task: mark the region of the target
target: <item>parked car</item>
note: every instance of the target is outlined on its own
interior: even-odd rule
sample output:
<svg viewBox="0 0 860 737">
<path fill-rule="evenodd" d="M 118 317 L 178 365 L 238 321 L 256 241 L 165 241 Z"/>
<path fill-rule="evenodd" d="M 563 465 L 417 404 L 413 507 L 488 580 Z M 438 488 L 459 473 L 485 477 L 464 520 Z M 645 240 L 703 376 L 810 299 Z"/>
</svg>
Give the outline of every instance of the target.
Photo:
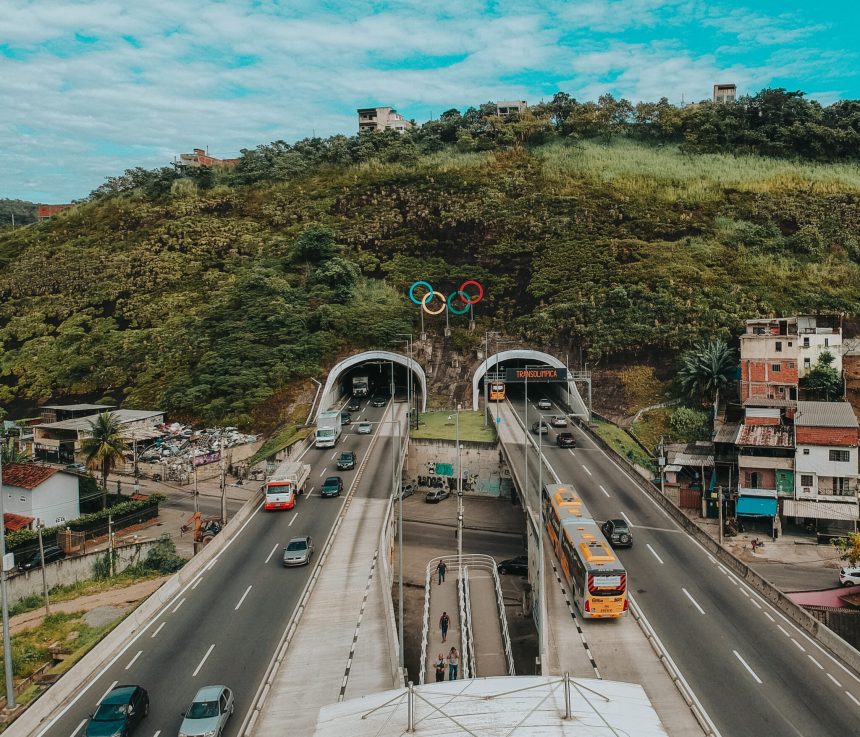
<svg viewBox="0 0 860 737">
<path fill-rule="evenodd" d="M 373 407 L 383 407 L 387 404 L 388 400 L 387 396 L 377 395 L 372 398 L 371 403 Z"/>
<path fill-rule="evenodd" d="M 87 472 L 87 468 L 85 464 L 81 463 L 72 463 L 66 465 L 63 470 L 69 472 L 82 474 Z"/>
<path fill-rule="evenodd" d="M 537 403 L 537 407 L 542 410 L 548 410 L 552 408 L 552 402 L 547 398 L 541 398 Z"/>
<path fill-rule="evenodd" d="M 344 451 L 340 453 L 336 462 L 336 466 L 337 470 L 351 470 L 355 468 L 356 460 L 356 455 L 354 451 Z"/>
<path fill-rule="evenodd" d="M 503 575 L 507 574 L 528 575 L 528 557 L 524 555 L 510 559 L 501 561 L 497 567 L 498 572 Z"/>
<path fill-rule="evenodd" d="M 547 434 L 549 430 L 548 425 L 544 422 L 539 420 L 533 423 L 531 428 L 531 432 L 535 434 Z"/>
<path fill-rule="evenodd" d="M 41 554 L 38 549 L 24 556 L 18 565 L 21 570 L 29 570 L 41 567 Z M 55 545 L 48 545 L 44 547 L 44 560 L 46 564 L 52 562 L 65 558 L 65 552 L 59 547 Z"/>
<path fill-rule="evenodd" d="M 233 713 L 235 708 L 233 694 L 230 689 L 222 685 L 209 685 L 199 689 L 188 709 L 182 715 L 183 719 L 179 731 L 180 737 L 220 737 L 229 718 Z"/>
<path fill-rule="evenodd" d="M 416 489 L 415 485 L 411 483 L 403 484 L 401 491 L 401 499 L 404 499 L 414 494 Z"/>
<path fill-rule="evenodd" d="M 627 522 L 623 519 L 612 519 L 605 522 L 601 527 L 603 534 L 613 547 L 619 546 L 630 547 L 633 543 L 633 537 L 632 532 Z"/>
<path fill-rule="evenodd" d="M 447 498 L 450 496 L 450 492 L 446 489 L 433 489 L 426 494 L 425 498 L 425 502 L 430 503 L 437 503 L 442 500 Z"/>
<path fill-rule="evenodd" d="M 283 557 L 283 566 L 288 567 L 304 565 L 309 563 L 314 550 L 311 536 L 293 537 L 288 543 L 284 550 Z"/>
<path fill-rule="evenodd" d="M 556 443 L 559 448 L 571 448 L 576 447 L 576 443 L 575 436 L 570 432 L 564 432 L 562 433 L 558 433 L 556 437 Z"/>
<path fill-rule="evenodd" d="M 840 585 L 845 586 L 860 585 L 860 567 L 854 567 L 847 566 L 840 568 L 839 579 Z"/>
<path fill-rule="evenodd" d="M 568 427 L 568 421 L 565 416 L 556 416 L 551 417 L 550 424 L 554 427 Z"/>
<path fill-rule="evenodd" d="M 110 690 L 107 695 L 103 697 L 94 714 L 91 715 L 85 731 L 85 737 L 112 737 L 119 735 L 126 737 L 131 734 L 140 723 L 147 716 L 149 709 L 149 699 L 147 691 L 142 687 L 135 685 L 119 685 Z"/>
<path fill-rule="evenodd" d="M 351 417 L 350 413 L 346 411 L 341 411 L 341 424 L 346 425 L 351 423 Z"/>
<path fill-rule="evenodd" d="M 343 479 L 338 476 L 331 476 L 326 478 L 321 487 L 320 494 L 323 497 L 339 497 L 343 489 Z"/>
<path fill-rule="evenodd" d="M 354 398 L 348 403 L 347 410 L 350 412 L 355 412 L 360 411 L 361 407 L 361 402 L 358 398 Z"/>
<path fill-rule="evenodd" d="M 372 426 L 370 422 L 364 421 L 358 424 L 356 432 L 359 434 L 370 434 L 372 431 Z"/>
</svg>

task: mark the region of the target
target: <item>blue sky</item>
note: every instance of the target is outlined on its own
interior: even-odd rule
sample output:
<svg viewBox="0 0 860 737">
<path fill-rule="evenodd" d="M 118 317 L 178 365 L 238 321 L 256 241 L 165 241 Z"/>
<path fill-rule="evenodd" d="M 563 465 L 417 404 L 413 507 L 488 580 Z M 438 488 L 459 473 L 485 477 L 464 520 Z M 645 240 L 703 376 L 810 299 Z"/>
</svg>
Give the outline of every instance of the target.
<svg viewBox="0 0 860 737">
<path fill-rule="evenodd" d="M 168 164 L 178 153 L 205 146 L 215 156 L 231 157 L 260 143 L 356 131 L 355 108 L 381 103 L 421 122 L 450 108 L 501 99 L 524 99 L 534 104 L 561 89 L 584 101 L 608 91 L 635 101 L 665 96 L 676 103 L 707 98 L 714 82 L 736 82 L 740 93 L 753 93 L 770 85 L 802 90 L 823 103 L 860 98 L 860 4 L 852 1 L 752 0 L 470 0 L 450 1 L 224 0 L 4 0 L 0 28 L 0 196 L 52 203 L 82 197 L 109 177 L 134 166 L 153 167 Z"/>
</svg>

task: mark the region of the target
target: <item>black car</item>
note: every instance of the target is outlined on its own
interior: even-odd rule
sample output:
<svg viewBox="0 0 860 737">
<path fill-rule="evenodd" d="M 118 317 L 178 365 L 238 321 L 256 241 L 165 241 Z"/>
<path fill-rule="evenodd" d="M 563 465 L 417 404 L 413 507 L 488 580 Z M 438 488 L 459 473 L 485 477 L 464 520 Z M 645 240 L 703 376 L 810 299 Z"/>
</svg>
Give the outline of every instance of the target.
<svg viewBox="0 0 860 737">
<path fill-rule="evenodd" d="M 351 451 L 343 451 L 339 456 L 336 463 L 337 470 L 351 470 L 355 468 L 356 458 L 355 452 Z"/>
<path fill-rule="evenodd" d="M 346 407 L 349 412 L 356 412 L 360 411 L 361 407 L 361 402 L 358 398 L 353 398 Z"/>
<path fill-rule="evenodd" d="M 349 412 L 343 411 L 341 413 L 341 423 L 342 425 L 346 425 L 351 423 L 351 416 Z"/>
<path fill-rule="evenodd" d="M 500 562 L 497 567 L 499 574 L 505 574 L 528 575 L 528 557 L 524 555 Z"/>
<path fill-rule="evenodd" d="M 559 433 L 556 437 L 556 443 L 558 447 L 563 448 L 572 448 L 576 447 L 576 442 L 575 437 L 572 433 L 568 432 Z"/>
<path fill-rule="evenodd" d="M 612 519 L 605 522 L 601 527 L 603 534 L 613 547 L 619 546 L 628 547 L 632 546 L 633 542 L 633 537 L 632 532 L 627 522 L 623 519 Z"/>
<path fill-rule="evenodd" d="M 29 570 L 41 567 L 41 555 L 38 549 L 29 554 L 26 554 L 18 564 L 21 570 Z M 49 545 L 44 547 L 44 559 L 46 564 L 52 562 L 65 558 L 65 552 L 59 547 L 55 545 Z"/>
<path fill-rule="evenodd" d="M 149 698 L 146 690 L 140 686 L 132 685 L 120 685 L 113 688 L 101 701 L 96 711 L 91 716 L 86 728 L 85 737 L 113 737 L 118 734 L 125 737 L 131 733 L 147 715 L 149 710 Z"/>
<path fill-rule="evenodd" d="M 377 395 L 372 398 L 371 403 L 373 407 L 383 407 L 388 403 L 388 398 L 381 395 Z"/>
<path fill-rule="evenodd" d="M 320 490 L 320 495 L 323 497 L 328 497 L 339 496 L 343 490 L 343 481 L 341 477 L 337 476 L 331 476 L 326 478 Z"/>
</svg>

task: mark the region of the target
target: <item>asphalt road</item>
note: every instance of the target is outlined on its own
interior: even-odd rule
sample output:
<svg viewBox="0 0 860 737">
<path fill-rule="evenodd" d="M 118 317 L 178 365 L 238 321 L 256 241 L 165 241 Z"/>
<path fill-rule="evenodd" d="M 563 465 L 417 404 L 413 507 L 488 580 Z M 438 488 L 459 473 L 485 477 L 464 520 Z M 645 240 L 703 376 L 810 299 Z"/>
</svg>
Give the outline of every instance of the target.
<svg viewBox="0 0 860 737">
<path fill-rule="evenodd" d="M 276 647 L 306 585 L 313 566 L 285 570 L 281 562 L 282 549 L 292 536 L 309 535 L 314 539 L 316 555 L 322 549 L 345 498 L 320 498 L 317 491 L 324 476 L 341 475 L 348 490 L 369 448 L 373 435 L 358 435 L 350 425 L 334 449 L 310 449 L 302 459 L 313 467 L 305 492 L 294 510 L 279 512 L 256 511 L 225 549 L 156 616 L 131 644 L 70 702 L 40 734 L 62 736 L 81 735 L 88 715 L 94 711 L 99 700 L 115 684 L 139 684 L 148 690 L 151 702 L 150 714 L 137 730 L 136 735 L 177 735 L 182 713 L 201 686 L 223 683 L 235 691 L 236 710 L 225 731 L 227 737 L 237 734 Z M 391 437 L 380 437 L 356 493 L 378 498 L 390 493 L 392 472 L 389 462 Z M 333 466 L 336 455 L 348 448 L 357 452 L 357 470 L 338 473 Z M 353 413 L 353 420 L 381 421 L 385 408 L 371 408 L 366 402 L 360 413 Z M 393 431 L 393 425 L 374 425 L 374 432 L 380 427 Z"/>
<path fill-rule="evenodd" d="M 543 438 L 544 457 L 563 482 L 574 483 L 595 520 L 624 516 L 633 528 L 635 545 L 618 553 L 628 571 L 631 594 L 659 636 L 670 655 L 723 737 L 754 735 L 773 737 L 811 737 L 856 734 L 860 716 L 860 677 L 842 665 L 745 584 L 729 572 L 674 523 L 641 489 L 576 427 L 577 449 L 558 449 L 554 444 L 556 429 Z M 510 403 L 522 418 L 524 401 L 513 396 Z M 537 419 L 538 409 L 531 403 L 528 414 L 529 424 Z M 560 414 L 564 411 L 556 405 L 543 414 Z M 531 485 L 536 493 L 535 466 L 531 467 Z"/>
</svg>

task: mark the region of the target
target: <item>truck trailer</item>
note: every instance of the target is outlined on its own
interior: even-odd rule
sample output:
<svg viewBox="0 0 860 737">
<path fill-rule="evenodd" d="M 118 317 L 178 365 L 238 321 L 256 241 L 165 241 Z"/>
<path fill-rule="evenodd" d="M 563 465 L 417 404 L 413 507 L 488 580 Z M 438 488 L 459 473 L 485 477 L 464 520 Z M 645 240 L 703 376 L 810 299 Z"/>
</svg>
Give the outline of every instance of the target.
<svg viewBox="0 0 860 737">
<path fill-rule="evenodd" d="M 365 376 L 355 376 L 352 380 L 352 397 L 366 397 L 369 393 L 369 377 Z"/>
<path fill-rule="evenodd" d="M 341 412 L 338 410 L 330 410 L 319 413 L 317 423 L 317 427 L 315 435 L 315 447 L 320 448 L 325 448 L 334 447 L 341 433 Z"/>
<path fill-rule="evenodd" d="M 295 506 L 298 495 L 303 494 L 306 481 L 309 477 L 311 468 L 309 464 L 292 461 L 284 461 L 276 469 L 265 485 L 265 493 L 264 510 L 289 510 Z"/>
</svg>

